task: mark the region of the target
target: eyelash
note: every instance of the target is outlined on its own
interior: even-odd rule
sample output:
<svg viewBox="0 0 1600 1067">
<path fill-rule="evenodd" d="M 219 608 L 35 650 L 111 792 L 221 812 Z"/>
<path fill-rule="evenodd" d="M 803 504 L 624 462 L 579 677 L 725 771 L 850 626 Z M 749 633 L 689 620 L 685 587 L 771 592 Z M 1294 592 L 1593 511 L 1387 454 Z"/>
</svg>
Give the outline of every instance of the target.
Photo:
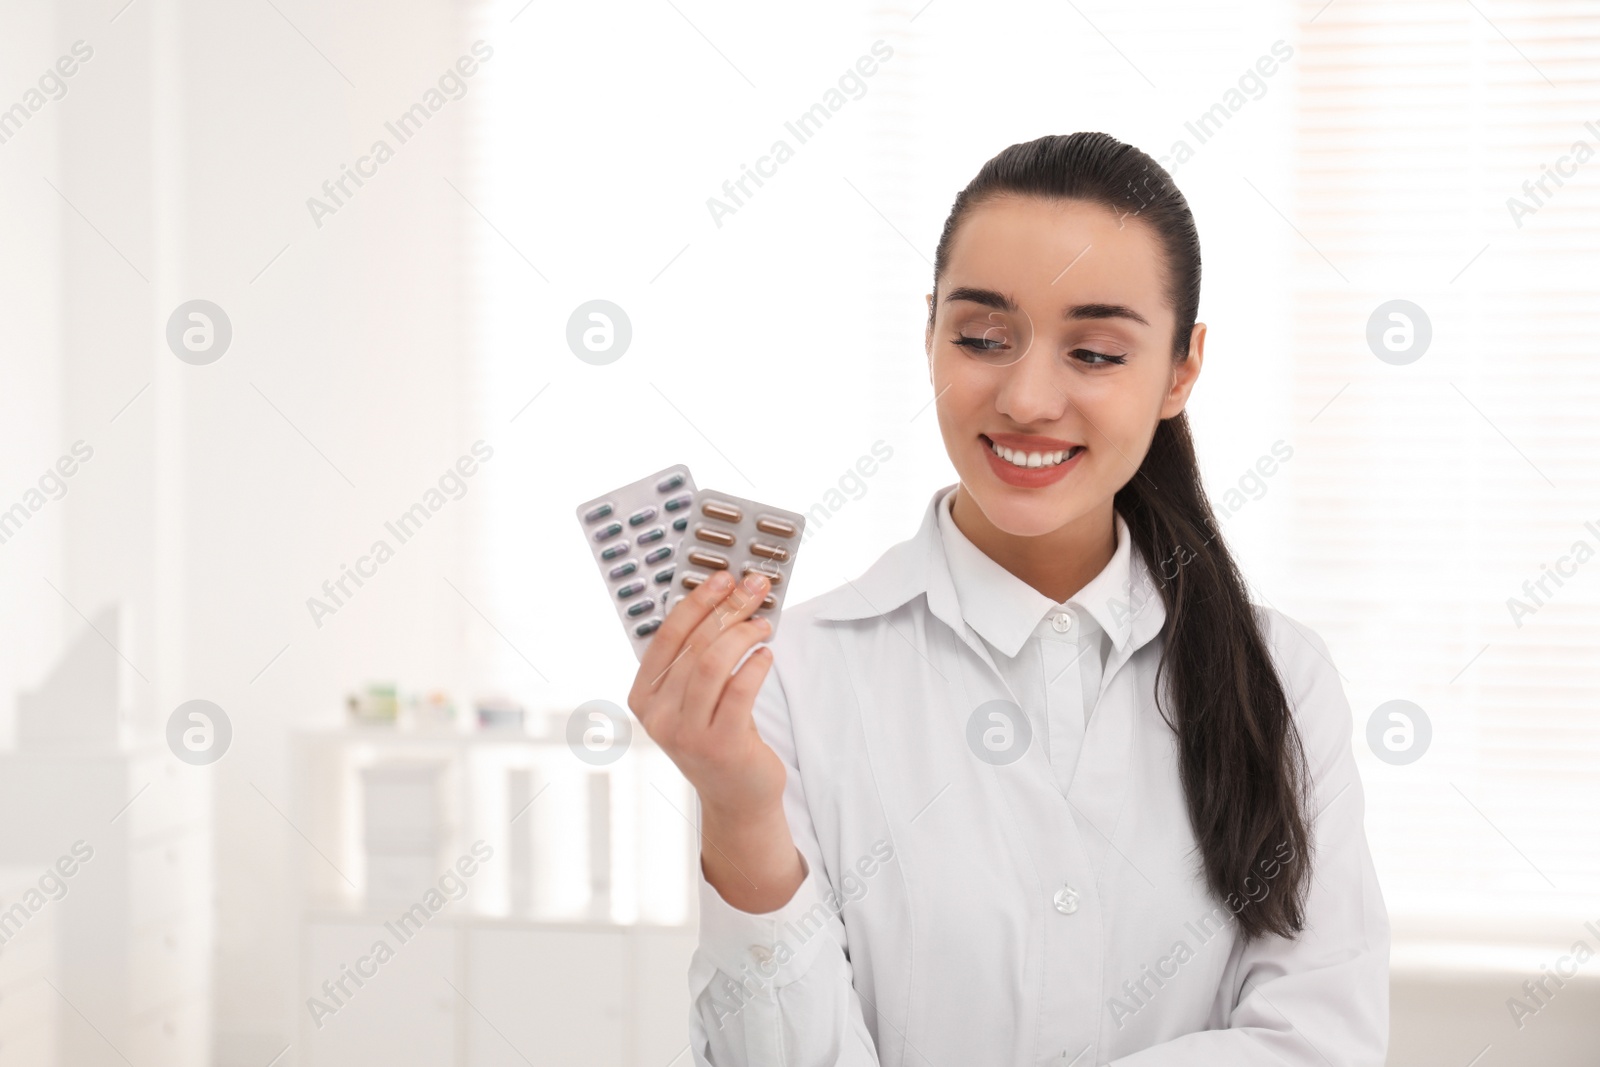
<svg viewBox="0 0 1600 1067">
<path fill-rule="evenodd" d="M 1081 348 L 1072 350 L 1074 355 L 1081 353 L 1099 357 L 1099 360 L 1091 360 L 1079 359 L 1083 364 L 1090 366 L 1117 365 L 1126 364 L 1127 355 L 1114 355 Z M 959 347 L 963 347 L 975 352 L 991 352 L 997 349 L 983 346 L 988 343 L 986 338 L 959 336 L 951 342 Z"/>
</svg>

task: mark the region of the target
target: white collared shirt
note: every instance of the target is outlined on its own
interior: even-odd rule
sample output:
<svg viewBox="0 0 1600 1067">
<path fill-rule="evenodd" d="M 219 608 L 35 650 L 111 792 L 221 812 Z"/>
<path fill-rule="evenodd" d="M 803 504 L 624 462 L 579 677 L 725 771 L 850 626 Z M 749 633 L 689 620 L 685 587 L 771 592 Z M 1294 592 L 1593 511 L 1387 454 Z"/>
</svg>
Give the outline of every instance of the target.
<svg viewBox="0 0 1600 1067">
<path fill-rule="evenodd" d="M 984 641 L 1015 702 L 1029 719 L 1031 736 L 1039 738 L 1063 794 L 1067 794 L 1089 718 L 1095 706 L 1108 652 L 1125 644 L 1130 629 L 1117 618 L 1116 605 L 1129 601 L 1131 544 L 1123 516 L 1114 514 L 1117 546 L 1110 561 L 1097 576 L 1064 603 L 1056 603 L 1002 567 L 969 540 L 954 523 L 952 508 L 955 492 L 947 492 L 935 506 L 940 536 L 962 617 Z"/>
<path fill-rule="evenodd" d="M 790 902 L 762 916 L 735 910 L 699 875 L 700 936 L 689 974 L 691 1048 L 697 1064 L 802 1067 L 833 1065 L 1129 1067 L 1382 1065 L 1386 1054 L 1389 926 L 1363 829 L 1363 796 L 1351 749 L 1351 712 L 1324 641 L 1274 609 L 1255 608 L 1295 716 L 1310 772 L 1313 854 L 1304 933 L 1291 941 L 1268 935 L 1246 945 L 1237 937 L 1230 908 L 1206 891 L 1180 782 L 1175 739 L 1153 700 L 1166 609 L 1119 515 L 1114 561 L 1066 606 L 1104 632 L 1079 638 L 1106 656 L 1092 702 L 1048 683 L 1041 660 L 1018 667 L 1052 607 L 1028 600 L 957 549 L 937 517 L 950 488 L 934 494 L 915 537 L 892 547 L 861 577 L 806 603 L 787 606 L 773 645 L 775 663 L 755 702 L 756 727 L 788 767 L 784 809 L 807 874 Z M 1269 873 L 1240 895 L 1275 891 Z M 1073 739 L 1071 710 L 1086 718 Z M 1069 760 L 1061 738 L 1078 746 Z"/>
</svg>

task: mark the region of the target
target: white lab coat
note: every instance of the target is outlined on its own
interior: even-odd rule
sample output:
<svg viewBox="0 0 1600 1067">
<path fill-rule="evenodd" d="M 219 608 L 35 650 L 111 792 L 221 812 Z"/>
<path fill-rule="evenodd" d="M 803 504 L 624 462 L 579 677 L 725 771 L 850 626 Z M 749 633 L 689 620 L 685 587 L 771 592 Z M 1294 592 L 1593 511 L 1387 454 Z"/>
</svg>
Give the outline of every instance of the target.
<svg viewBox="0 0 1600 1067">
<path fill-rule="evenodd" d="M 981 704 L 1016 698 L 986 645 L 962 614 L 935 515 L 950 486 L 933 495 L 916 536 L 891 548 L 862 576 L 806 603 L 787 606 L 773 644 L 775 663 L 754 705 L 758 730 L 788 766 L 785 812 L 808 873 L 789 904 L 761 916 L 733 909 L 699 876 L 700 935 L 689 973 L 691 1048 L 696 1064 L 755 1067 L 890 1064 L 924 1067 L 1281 1065 L 1343 1067 L 1383 1064 L 1387 1047 L 1389 926 L 1363 828 L 1363 794 L 1351 748 L 1352 714 L 1324 642 L 1313 632 L 1271 608 L 1257 607 L 1300 730 L 1312 781 L 1313 873 L 1302 936 L 1240 943 L 1229 907 L 1206 891 L 1179 781 L 1174 736 L 1153 703 L 1165 608 L 1137 549 L 1128 561 L 1128 600 L 1109 616 L 1113 638 L 1065 795 L 1034 721 L 1032 742 L 1009 764 L 981 756 L 970 721 Z M 1268 873 L 1240 895 L 1275 891 Z"/>
</svg>

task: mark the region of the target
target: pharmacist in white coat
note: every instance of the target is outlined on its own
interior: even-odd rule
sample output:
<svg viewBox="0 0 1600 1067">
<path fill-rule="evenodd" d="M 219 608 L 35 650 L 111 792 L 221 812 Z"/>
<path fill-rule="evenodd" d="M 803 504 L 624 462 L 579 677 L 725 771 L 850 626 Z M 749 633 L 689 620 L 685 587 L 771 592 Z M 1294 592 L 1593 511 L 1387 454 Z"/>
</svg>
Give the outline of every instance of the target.
<svg viewBox="0 0 1600 1067">
<path fill-rule="evenodd" d="M 1352 715 L 1325 642 L 1302 624 L 1250 602 L 1204 499 L 1182 410 L 1201 366 L 1205 327 L 1197 322 L 1199 248 L 1184 199 L 1150 158 L 1103 134 L 1073 134 L 1013 146 L 989 162 L 957 201 L 938 248 L 927 343 L 942 436 L 961 482 L 934 493 L 916 535 L 828 594 L 787 608 L 775 640 L 756 608 L 767 587 L 707 582 L 675 608 L 643 659 L 629 704 L 698 790 L 701 806 L 700 941 L 689 973 L 691 1050 L 697 1064 L 1127 1067 L 1382 1065 L 1387 1046 L 1389 925 L 1363 830 L 1363 793 L 1352 754 Z"/>
</svg>

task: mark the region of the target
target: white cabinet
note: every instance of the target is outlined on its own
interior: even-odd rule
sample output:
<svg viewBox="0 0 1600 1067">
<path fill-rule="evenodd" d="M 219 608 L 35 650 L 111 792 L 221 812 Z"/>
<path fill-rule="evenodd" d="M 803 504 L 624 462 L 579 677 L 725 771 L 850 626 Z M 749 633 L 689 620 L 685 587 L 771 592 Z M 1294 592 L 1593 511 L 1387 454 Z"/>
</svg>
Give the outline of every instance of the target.
<svg viewBox="0 0 1600 1067">
<path fill-rule="evenodd" d="M 658 1067 L 686 1061 L 689 962 L 694 947 L 693 878 L 697 853 L 692 792 L 662 752 L 642 740 L 617 763 L 601 769 L 575 758 L 558 728 L 533 736 L 514 733 L 432 734 L 368 728 L 297 733 L 294 740 L 294 820 L 317 850 L 303 856 L 300 988 L 295 1058 L 302 1067 L 344 1067 L 370 1063 L 393 1067 Z M 399 836 L 410 821 L 430 832 L 439 822 L 430 812 L 362 785 L 395 777 L 374 771 L 442 762 L 450 796 L 449 840 L 436 868 L 396 882 L 392 904 L 373 900 L 383 869 L 373 870 L 367 844 Z M 400 944 L 399 916 L 420 899 L 428 883 L 459 892 L 428 916 L 417 935 Z M 350 976 L 381 940 L 395 958 Z M 321 984 L 343 978 L 342 1007 L 330 1002 Z M 443 876 L 470 854 L 469 874 L 446 885 Z M 315 996 L 334 1012 L 317 1023 L 307 1002 Z M 373 815 L 382 815 L 386 832 L 373 835 Z"/>
<path fill-rule="evenodd" d="M 310 1067 L 351 1067 L 362 1064 L 381 1064 L 385 1067 L 443 1067 L 457 1062 L 457 989 L 462 984 L 456 965 L 458 939 L 453 929 L 430 926 L 415 932 L 403 943 L 379 921 L 314 921 L 306 925 L 301 984 L 306 993 L 299 1007 L 302 1062 Z M 314 1019 L 305 999 L 313 996 L 333 1012 Z M 374 958 L 373 947 L 381 941 L 394 952 L 384 963 Z M 331 994 L 322 987 L 325 981 L 334 989 Z"/>
<path fill-rule="evenodd" d="M 0 974 L 0 1067 L 43 1067 L 61 1062 L 58 1055 L 61 1002 L 49 983 L 60 981 L 55 948 L 55 914 L 47 903 L 34 914 L 18 913 L 12 910 L 28 890 L 37 888 L 34 880 L 40 873 L 31 867 L 0 868 Z"/>
<path fill-rule="evenodd" d="M 55 749 L 0 753 L 0 810 L 8 813 L 0 828 L 0 862 L 29 871 L 34 880 L 66 858 L 77 856 L 61 897 L 46 904 L 33 921 L 48 917 L 55 925 L 55 983 L 58 1023 L 49 1023 L 57 1042 L 53 1054 L 47 1041 L 11 1055 L 0 1032 L 0 1067 L 14 1061 L 34 1067 L 127 1067 L 128 1062 L 176 1067 L 202 1067 L 210 1058 L 211 888 L 208 771 L 179 762 L 165 748 L 154 745 L 99 752 Z"/>
<path fill-rule="evenodd" d="M 468 930 L 468 995 L 473 1002 L 468 1027 L 468 1064 L 472 1067 L 515 1067 L 580 1064 L 590 1067 L 621 1067 L 624 1063 L 624 1016 L 629 1000 L 626 936 L 617 930 L 512 930 L 478 928 Z"/>
<path fill-rule="evenodd" d="M 403 944 L 383 921 L 329 915 L 309 917 L 303 930 L 299 1052 L 304 1067 L 338 1067 L 366 1063 L 397 1067 L 663 1067 L 682 1054 L 687 1042 L 687 972 L 695 941 L 692 929 L 669 927 L 536 924 L 440 914 Z M 393 950 L 393 958 L 379 964 L 374 949 L 381 942 Z M 316 1021 L 304 999 L 315 996 L 321 1004 Z M 333 985 L 332 997 L 322 988 L 324 981 Z"/>
</svg>

